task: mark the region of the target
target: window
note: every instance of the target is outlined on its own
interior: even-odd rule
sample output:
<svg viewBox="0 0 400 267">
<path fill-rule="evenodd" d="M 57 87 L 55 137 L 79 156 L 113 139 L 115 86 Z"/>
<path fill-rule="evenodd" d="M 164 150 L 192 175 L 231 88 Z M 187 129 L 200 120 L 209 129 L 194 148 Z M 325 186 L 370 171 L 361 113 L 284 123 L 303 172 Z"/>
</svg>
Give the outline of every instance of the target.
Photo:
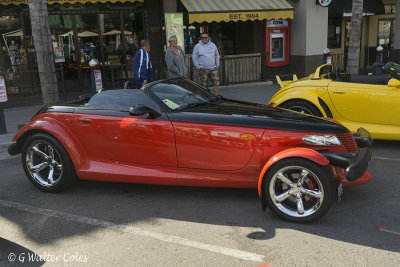
<svg viewBox="0 0 400 267">
<path fill-rule="evenodd" d="M 129 111 L 133 105 L 142 104 L 147 106 L 157 111 L 157 112 L 161 112 L 159 106 L 151 99 L 140 89 L 123 89 L 119 90 L 110 90 L 102 91 L 94 95 L 90 100 L 87 105 L 90 107 L 109 109 L 117 110 L 122 111 Z"/>
<path fill-rule="evenodd" d="M 208 104 L 211 102 L 216 100 L 216 97 L 210 93 L 206 91 L 201 87 L 187 80 L 183 79 L 179 80 L 168 81 L 156 84 L 150 87 L 150 91 L 158 98 L 169 108 L 173 110 L 178 109 L 195 106 L 199 106 L 204 104 Z"/>
<path fill-rule="evenodd" d="M 328 47 L 331 49 L 337 48 L 341 48 L 341 31 L 342 33 L 341 26 L 341 17 L 330 17 L 332 18 L 328 18 Z"/>
<path fill-rule="evenodd" d="M 395 11 L 396 5 L 388 4 L 386 5 L 384 5 L 385 10 L 385 14 L 392 14 L 396 13 L 396 9 Z"/>
</svg>

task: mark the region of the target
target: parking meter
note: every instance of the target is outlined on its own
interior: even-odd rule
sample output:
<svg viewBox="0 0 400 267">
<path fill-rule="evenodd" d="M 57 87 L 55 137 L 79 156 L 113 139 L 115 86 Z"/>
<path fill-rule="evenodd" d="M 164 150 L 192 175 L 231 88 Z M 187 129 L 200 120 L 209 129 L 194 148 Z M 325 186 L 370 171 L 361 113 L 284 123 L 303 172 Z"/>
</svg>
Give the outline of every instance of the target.
<svg viewBox="0 0 400 267">
<path fill-rule="evenodd" d="M 382 66 L 384 65 L 383 60 L 383 47 L 379 45 L 376 49 L 377 53 L 376 56 L 376 60 L 373 64 L 373 65 L 375 68 L 375 75 L 380 75 L 381 73 Z"/>
<path fill-rule="evenodd" d="M 91 89 L 94 91 L 98 92 L 102 90 L 102 80 L 101 73 L 100 69 L 98 65 L 98 61 L 96 59 L 92 59 L 89 63 L 90 71 Z"/>
<path fill-rule="evenodd" d="M 7 102 L 7 94 L 6 90 L 5 81 L 4 77 L 0 75 L 0 135 L 3 134 L 7 134 L 6 124 L 5 120 L 3 102 Z"/>
<path fill-rule="evenodd" d="M 325 48 L 323 51 L 323 64 L 330 64 L 332 63 L 332 59 L 331 55 L 330 50 L 329 48 Z"/>
</svg>

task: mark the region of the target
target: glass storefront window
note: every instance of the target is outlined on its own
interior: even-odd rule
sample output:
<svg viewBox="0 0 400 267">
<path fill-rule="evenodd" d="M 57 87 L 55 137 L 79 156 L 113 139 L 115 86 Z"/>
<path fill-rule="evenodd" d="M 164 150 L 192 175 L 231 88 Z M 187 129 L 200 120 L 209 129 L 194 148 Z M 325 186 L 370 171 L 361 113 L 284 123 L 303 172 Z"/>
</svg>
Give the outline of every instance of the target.
<svg viewBox="0 0 400 267">
<path fill-rule="evenodd" d="M 127 52 L 127 58 L 132 64 L 133 62 L 133 58 L 136 52 L 139 48 L 140 40 L 144 38 L 142 21 L 142 17 L 140 13 L 124 13 L 123 18 L 126 42 L 128 47 Z"/>
<path fill-rule="evenodd" d="M 1 67 L 3 72 L 17 72 L 21 65 L 26 64 L 26 52 L 23 45 L 23 32 L 21 18 L 13 16 L 2 16 L 0 19 L 0 25 L 5 25 L 1 29 L 1 34 L 2 40 L 0 41 L 1 47 Z"/>
<path fill-rule="evenodd" d="M 97 14 L 90 13 L 88 14 L 83 14 L 75 15 L 75 20 L 77 31 L 77 43 L 75 46 L 75 54 L 78 48 L 80 51 L 80 63 L 82 67 L 88 68 L 88 64 L 91 59 L 95 57 L 95 52 L 96 46 L 100 46 L 99 39 L 97 18 Z"/>
<path fill-rule="evenodd" d="M 385 46 L 383 47 L 387 46 L 387 48 L 391 48 L 391 46 L 393 42 L 394 24 L 392 20 L 380 20 L 378 23 L 378 45 Z"/>
<path fill-rule="evenodd" d="M 328 46 L 330 49 L 341 48 L 341 22 L 342 18 L 340 17 L 336 17 L 338 18 L 328 18 Z"/>
<path fill-rule="evenodd" d="M 100 27 L 103 31 L 103 43 L 104 47 L 103 49 L 104 57 L 106 65 L 120 65 L 122 61 L 123 51 L 121 48 L 121 31 L 120 12 L 115 12 L 111 13 L 100 14 Z"/>
</svg>

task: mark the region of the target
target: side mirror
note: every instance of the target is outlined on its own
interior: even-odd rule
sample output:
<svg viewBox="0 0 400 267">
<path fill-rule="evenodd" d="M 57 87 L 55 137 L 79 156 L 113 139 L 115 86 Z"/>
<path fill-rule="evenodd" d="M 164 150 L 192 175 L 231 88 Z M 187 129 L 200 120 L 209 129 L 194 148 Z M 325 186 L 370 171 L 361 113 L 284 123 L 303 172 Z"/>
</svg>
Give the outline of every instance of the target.
<svg viewBox="0 0 400 267">
<path fill-rule="evenodd" d="M 390 79 L 387 85 L 390 87 L 400 87 L 400 81 L 396 79 L 392 79 L 394 78 Z"/>
<path fill-rule="evenodd" d="M 162 115 L 158 112 L 145 105 L 139 104 L 137 105 L 135 105 L 130 108 L 129 114 L 133 116 L 141 116 L 145 114 L 149 114 L 149 118 L 156 118 Z"/>
</svg>

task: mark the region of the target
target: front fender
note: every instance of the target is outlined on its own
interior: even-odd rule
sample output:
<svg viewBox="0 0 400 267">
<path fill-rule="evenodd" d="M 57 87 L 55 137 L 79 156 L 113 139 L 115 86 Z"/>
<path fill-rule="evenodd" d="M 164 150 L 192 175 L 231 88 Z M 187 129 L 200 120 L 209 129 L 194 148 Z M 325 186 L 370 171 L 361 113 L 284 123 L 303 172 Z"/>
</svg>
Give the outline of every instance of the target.
<svg viewBox="0 0 400 267">
<path fill-rule="evenodd" d="M 310 102 L 316 106 L 321 110 L 323 111 L 320 107 L 318 100 L 318 94 L 317 94 L 315 89 L 312 90 L 308 89 L 304 89 L 295 87 L 295 88 L 286 89 L 286 90 L 273 96 L 270 101 L 269 104 L 274 103 L 274 106 L 278 106 L 290 100 L 294 100 L 297 99 L 306 101 Z"/>
<path fill-rule="evenodd" d="M 82 165 L 83 165 L 86 157 L 85 155 L 85 151 L 80 143 L 73 133 L 62 123 L 58 120 L 54 118 L 50 117 L 46 117 L 44 121 L 40 119 L 45 116 L 40 115 L 36 118 L 19 130 L 13 140 L 17 142 L 19 149 L 22 149 L 23 143 L 29 136 L 33 134 L 38 132 L 45 133 L 49 134 L 56 138 L 63 146 L 66 150 L 70 157 L 77 171 Z M 65 120 L 67 119 L 61 118 Z"/>
<path fill-rule="evenodd" d="M 258 191 L 260 198 L 262 195 L 262 184 L 264 176 L 268 169 L 275 163 L 283 159 L 288 158 L 298 157 L 299 158 L 304 158 L 312 161 L 321 165 L 328 165 L 330 160 L 318 152 L 314 150 L 308 148 L 298 147 L 294 147 L 296 148 L 291 148 L 281 151 L 269 159 L 264 166 L 260 174 L 258 182 Z"/>
</svg>

